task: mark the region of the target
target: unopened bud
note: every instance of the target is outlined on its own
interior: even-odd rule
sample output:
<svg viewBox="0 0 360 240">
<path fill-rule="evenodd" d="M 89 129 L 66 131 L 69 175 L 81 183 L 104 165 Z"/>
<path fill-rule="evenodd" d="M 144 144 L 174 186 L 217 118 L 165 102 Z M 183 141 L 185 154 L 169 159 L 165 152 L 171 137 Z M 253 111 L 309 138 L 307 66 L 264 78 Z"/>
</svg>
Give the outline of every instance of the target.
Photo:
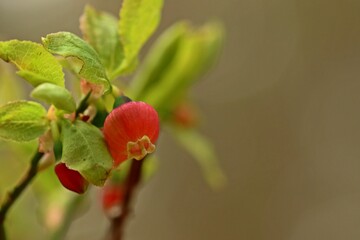
<svg viewBox="0 0 360 240">
<path fill-rule="evenodd" d="M 64 187 L 71 191 L 75 192 L 79 194 L 83 194 L 87 189 L 88 185 L 88 182 L 84 179 L 80 173 L 74 170 L 68 168 L 65 163 L 60 163 L 55 166 L 55 172 L 59 180 Z"/>
<path fill-rule="evenodd" d="M 121 213 L 121 204 L 123 200 L 123 187 L 119 184 L 115 184 L 111 183 L 106 185 L 105 185 L 103 189 L 102 200 L 102 206 L 104 211 L 110 218 L 114 218 L 120 215 Z"/>
</svg>

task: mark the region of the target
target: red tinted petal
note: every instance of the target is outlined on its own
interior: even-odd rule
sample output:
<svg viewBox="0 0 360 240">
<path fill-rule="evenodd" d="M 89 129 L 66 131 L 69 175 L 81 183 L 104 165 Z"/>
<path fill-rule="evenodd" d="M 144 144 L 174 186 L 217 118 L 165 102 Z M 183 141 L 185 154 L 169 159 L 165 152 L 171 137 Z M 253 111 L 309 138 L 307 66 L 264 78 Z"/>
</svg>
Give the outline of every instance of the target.
<svg viewBox="0 0 360 240">
<path fill-rule="evenodd" d="M 85 192 L 88 186 L 88 182 L 82 177 L 80 173 L 74 170 L 72 170 L 67 167 L 65 163 L 60 163 L 55 166 L 55 172 L 59 180 L 64 187 L 71 191 L 81 194 Z"/>
</svg>

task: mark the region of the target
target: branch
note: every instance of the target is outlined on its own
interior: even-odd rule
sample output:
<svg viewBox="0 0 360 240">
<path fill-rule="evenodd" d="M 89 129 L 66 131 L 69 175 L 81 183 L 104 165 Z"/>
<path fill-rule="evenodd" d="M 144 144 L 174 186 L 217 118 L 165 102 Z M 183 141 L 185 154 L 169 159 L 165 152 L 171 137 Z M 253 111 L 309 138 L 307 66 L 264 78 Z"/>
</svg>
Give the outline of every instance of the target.
<svg viewBox="0 0 360 240">
<path fill-rule="evenodd" d="M 7 213 L 17 199 L 27 187 L 35 176 L 37 175 L 37 170 L 38 164 L 44 154 L 40 152 L 39 153 L 37 148 L 36 152 L 31 161 L 30 166 L 26 173 L 26 174 L 14 188 L 11 192 L 9 192 L 7 197 L 0 207 L 0 240 L 6 240 L 6 232 L 4 227 L 4 223 L 6 218 Z M 91 90 L 81 101 L 75 113 L 76 117 L 88 107 L 88 100 L 91 94 Z M 66 230 L 66 226 L 64 226 L 64 231 Z"/>
<path fill-rule="evenodd" d="M 2 240 L 6 239 L 6 236 L 4 228 L 4 224 L 7 212 L 8 212 L 11 207 L 27 187 L 34 177 L 36 176 L 37 172 L 37 166 L 40 160 L 43 155 L 43 153 L 39 153 L 37 149 L 36 152 L 31 161 L 30 166 L 26 173 L 26 174 L 14 188 L 11 192 L 9 192 L 7 197 L 3 203 L 2 204 L 0 210 L 0 240 Z"/>
<path fill-rule="evenodd" d="M 121 213 L 119 216 L 112 219 L 110 231 L 111 238 L 109 239 L 116 240 L 122 240 L 124 224 L 131 211 L 131 205 L 130 207 L 131 202 L 134 192 L 140 181 L 141 177 L 141 171 L 142 165 L 145 159 L 140 160 L 134 160 L 133 158 L 131 165 L 130 171 L 125 184 L 124 194 L 124 198 L 122 202 L 121 209 Z"/>
</svg>

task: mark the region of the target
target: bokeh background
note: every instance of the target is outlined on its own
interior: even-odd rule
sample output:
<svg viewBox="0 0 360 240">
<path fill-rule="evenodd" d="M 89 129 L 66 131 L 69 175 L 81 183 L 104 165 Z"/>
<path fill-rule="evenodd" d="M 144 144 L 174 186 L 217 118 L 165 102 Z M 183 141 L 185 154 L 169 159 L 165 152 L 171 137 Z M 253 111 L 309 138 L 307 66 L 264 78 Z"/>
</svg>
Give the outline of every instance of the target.
<svg viewBox="0 0 360 240">
<path fill-rule="evenodd" d="M 360 1 L 352 0 L 186 0 L 180 1 L 166 0 L 162 20 L 157 35 L 176 21 L 186 19 L 198 25 L 209 19 L 219 19 L 224 23 L 227 34 L 222 55 L 214 69 L 205 76 L 195 87 L 192 94 L 202 112 L 203 118 L 202 132 L 210 138 L 216 148 L 222 166 L 228 177 L 228 184 L 222 191 L 214 192 L 206 185 L 195 162 L 165 133 L 161 137 L 158 150 L 160 161 L 159 171 L 148 184 L 140 190 L 136 204 L 135 216 L 128 222 L 126 234 L 129 240 L 151 239 L 156 240 L 219 240 L 279 240 L 360 239 L 360 95 Z M 0 35 L 3 40 L 16 38 L 37 41 L 48 33 L 64 30 L 79 33 L 78 20 L 86 3 L 90 3 L 100 9 L 110 11 L 117 15 L 121 2 L 113 0 L 50 0 L 0 0 Z M 75 221 L 66 239 L 102 239 L 107 227 L 107 221 L 102 215 L 100 208 L 94 201 L 90 211 Z M 27 203 L 27 207 L 36 209 L 36 203 Z M 25 204 L 21 199 L 15 207 Z"/>
</svg>

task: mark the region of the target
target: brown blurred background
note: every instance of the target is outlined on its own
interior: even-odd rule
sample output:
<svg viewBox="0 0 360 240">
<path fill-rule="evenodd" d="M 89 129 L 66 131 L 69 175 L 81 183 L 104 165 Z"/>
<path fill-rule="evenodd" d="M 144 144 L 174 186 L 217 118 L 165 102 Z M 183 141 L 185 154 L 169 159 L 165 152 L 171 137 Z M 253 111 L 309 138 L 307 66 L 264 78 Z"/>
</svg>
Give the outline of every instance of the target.
<svg viewBox="0 0 360 240">
<path fill-rule="evenodd" d="M 203 240 L 279 240 L 360 239 L 360 95 L 360 0 L 208 0 L 184 1 L 166 0 L 162 22 L 157 34 L 178 20 L 185 18 L 199 25 L 209 19 L 219 18 L 225 24 L 227 35 L 224 50 L 217 66 L 195 86 L 193 94 L 204 115 L 203 132 L 212 139 L 229 180 L 227 187 L 219 192 L 213 192 L 205 183 L 195 162 L 175 144 L 168 135 L 163 134 L 158 147 L 161 164 L 158 173 L 140 192 L 136 204 L 136 216 L 128 222 L 127 240 Z M 0 34 L 3 39 L 24 39 L 37 41 L 48 33 L 64 30 L 78 33 L 78 19 L 86 3 L 90 3 L 100 9 L 117 13 L 121 1 L 109 0 L 86 1 L 82 0 L 0 0 Z M 91 211 L 74 223 L 67 239 L 101 239 L 108 225 L 98 207 L 94 205 Z"/>
</svg>

